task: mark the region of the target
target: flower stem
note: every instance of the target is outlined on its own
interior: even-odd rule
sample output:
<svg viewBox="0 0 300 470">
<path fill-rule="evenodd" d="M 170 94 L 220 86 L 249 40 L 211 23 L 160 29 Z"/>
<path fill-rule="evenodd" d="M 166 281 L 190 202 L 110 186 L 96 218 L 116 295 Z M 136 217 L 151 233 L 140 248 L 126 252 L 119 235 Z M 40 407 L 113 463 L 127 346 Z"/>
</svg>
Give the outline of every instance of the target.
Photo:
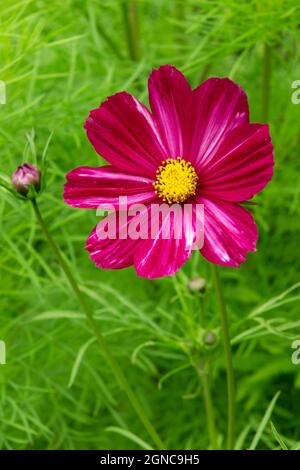
<svg viewBox="0 0 300 470">
<path fill-rule="evenodd" d="M 263 123 L 267 122 L 268 118 L 269 104 L 270 93 L 271 83 L 271 49 L 269 45 L 265 43 L 263 47 L 263 52 L 262 75 L 262 102 L 261 119 Z"/>
<path fill-rule="evenodd" d="M 68 280 L 70 285 L 76 296 L 89 324 L 92 329 L 95 336 L 100 347 L 101 352 L 106 359 L 121 388 L 124 390 L 133 408 L 156 445 L 160 449 L 164 449 L 165 447 L 159 436 L 147 417 L 142 406 L 133 391 L 117 361 L 115 360 L 107 346 L 105 339 L 99 330 L 95 321 L 92 310 L 86 301 L 69 267 L 62 256 L 60 250 L 53 239 L 41 214 L 36 199 L 31 200 L 35 214 L 47 241 Z"/>
<path fill-rule="evenodd" d="M 130 1 L 127 0 L 122 2 L 123 15 L 127 39 L 129 54 L 130 58 L 134 61 L 139 61 L 139 41 L 138 24 L 137 9 L 136 2 L 132 0 Z"/>
<path fill-rule="evenodd" d="M 217 265 L 211 264 L 212 270 L 212 274 L 216 290 L 220 313 L 221 325 L 223 336 L 225 359 L 226 363 L 227 381 L 228 417 L 227 440 L 227 449 L 229 450 L 233 449 L 234 444 L 235 422 L 235 395 L 234 376 L 232 360 L 232 355 L 229 330 L 228 318 L 219 275 Z"/>
<path fill-rule="evenodd" d="M 201 376 L 202 383 L 203 389 L 203 393 L 205 408 L 208 427 L 208 431 L 211 447 L 212 450 L 216 450 L 217 446 L 216 432 L 215 425 L 215 416 L 213 404 L 211 395 L 209 379 L 209 372 L 208 367 L 206 362 L 204 365 L 204 370 Z"/>
<path fill-rule="evenodd" d="M 197 370 L 202 384 L 203 390 L 203 394 L 205 410 L 210 444 L 212 449 L 217 449 L 217 443 L 215 423 L 215 416 L 212 398 L 211 395 L 209 376 L 209 367 L 207 362 L 204 358 L 203 363 L 203 367 L 198 367 Z M 203 295 L 201 295 L 200 302 L 200 323 L 202 328 L 204 329 L 205 315 L 205 300 Z"/>
</svg>

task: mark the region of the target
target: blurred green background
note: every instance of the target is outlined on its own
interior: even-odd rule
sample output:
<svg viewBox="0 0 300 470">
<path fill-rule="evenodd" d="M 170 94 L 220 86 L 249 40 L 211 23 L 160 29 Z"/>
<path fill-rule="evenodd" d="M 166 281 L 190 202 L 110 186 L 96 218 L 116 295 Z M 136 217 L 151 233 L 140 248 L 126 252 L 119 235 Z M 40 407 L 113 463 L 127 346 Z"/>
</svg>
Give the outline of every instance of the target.
<svg viewBox="0 0 300 470">
<path fill-rule="evenodd" d="M 300 367 L 291 362 L 292 340 L 300 338 L 299 302 L 300 298 L 299 202 L 300 188 L 299 128 L 300 105 L 291 104 L 292 82 L 300 78 L 300 9 L 298 0 L 241 1 L 151 0 L 130 1 L 112 0 L 2 0 L 0 7 L 0 79 L 6 83 L 7 103 L 0 106 L 0 181 L 5 187 L 17 165 L 24 161 L 41 163 L 44 154 L 48 160 L 47 187 L 38 200 L 50 229 L 95 312 L 97 322 L 153 424 L 170 449 L 209 449 L 201 375 L 204 360 L 210 370 L 209 377 L 215 412 L 219 446 L 224 445 L 226 426 L 226 381 L 217 307 L 208 264 L 196 253 L 175 277 L 152 281 L 135 277 L 134 270 L 104 271 L 95 269 L 83 247 L 87 236 L 98 220 L 94 211 L 72 209 L 62 202 L 64 175 L 74 167 L 82 165 L 98 166 L 100 160 L 86 138 L 82 125 L 90 110 L 115 91 L 126 90 L 147 104 L 147 78 L 152 68 L 169 62 L 185 73 L 193 86 L 209 76 L 228 76 L 242 85 L 248 95 L 252 122 L 270 122 L 275 151 L 275 176 L 264 192 L 256 198 L 258 205 L 253 209 L 260 233 L 258 249 L 239 270 L 222 268 L 221 272 L 230 318 L 238 401 L 236 448 L 287 449 L 300 448 Z M 78 305 L 37 224 L 29 204 L 16 199 L 2 186 L 0 190 L 1 255 L 0 260 L 0 339 L 6 342 L 7 365 L 0 365 L 0 448 L 5 449 L 117 449 L 148 448 L 153 445 L 100 354 Z M 206 295 L 196 295 L 187 288 L 188 281 L 197 275 L 206 279 Z M 214 331 L 217 339 L 214 346 L 203 345 L 203 331 Z M 205 303 L 206 321 L 203 329 L 199 322 L 201 303 Z M 276 403 L 271 399 L 281 390 Z"/>
</svg>

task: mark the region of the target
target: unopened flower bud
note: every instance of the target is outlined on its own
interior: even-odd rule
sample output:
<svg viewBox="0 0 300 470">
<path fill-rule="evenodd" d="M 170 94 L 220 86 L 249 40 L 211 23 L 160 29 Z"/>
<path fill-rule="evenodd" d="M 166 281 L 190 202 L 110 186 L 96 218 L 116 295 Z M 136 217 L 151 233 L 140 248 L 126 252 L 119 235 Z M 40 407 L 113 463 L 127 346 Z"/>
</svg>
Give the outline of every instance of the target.
<svg viewBox="0 0 300 470">
<path fill-rule="evenodd" d="M 40 182 L 41 176 L 40 172 L 37 167 L 28 163 L 24 163 L 16 169 L 12 176 L 12 184 L 16 191 L 24 196 L 26 196 L 29 191 L 31 185 L 33 185 L 37 192 L 40 188 Z"/>
<path fill-rule="evenodd" d="M 204 333 L 203 341 L 206 346 L 213 346 L 216 342 L 217 338 L 215 333 L 212 331 L 208 331 Z"/>
<path fill-rule="evenodd" d="M 191 279 L 188 283 L 188 288 L 192 291 L 205 292 L 206 283 L 205 279 L 200 277 L 198 277 Z"/>
</svg>

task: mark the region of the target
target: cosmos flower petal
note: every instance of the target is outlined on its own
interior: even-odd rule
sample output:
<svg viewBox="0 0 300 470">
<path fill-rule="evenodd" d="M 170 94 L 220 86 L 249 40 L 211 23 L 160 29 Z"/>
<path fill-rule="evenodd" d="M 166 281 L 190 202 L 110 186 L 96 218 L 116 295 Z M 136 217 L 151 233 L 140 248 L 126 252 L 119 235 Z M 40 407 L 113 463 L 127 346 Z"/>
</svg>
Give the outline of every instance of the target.
<svg viewBox="0 0 300 470">
<path fill-rule="evenodd" d="M 97 225 L 88 237 L 85 249 L 89 252 L 90 258 L 96 266 L 105 269 L 120 269 L 128 267 L 133 264 L 133 258 L 138 242 L 138 240 L 127 238 L 122 238 L 122 229 L 127 231 L 128 223 L 130 219 L 123 223 L 116 223 L 116 231 L 114 237 L 103 238 L 98 234 L 102 231 L 104 231 L 107 226 L 114 224 L 114 221 L 118 219 L 117 213 L 113 212 L 106 217 L 101 221 Z"/>
<path fill-rule="evenodd" d="M 182 218 L 182 226 L 180 227 L 182 236 L 176 238 L 174 227 L 177 222 L 176 218 L 163 216 L 161 223 L 155 237 L 141 240 L 134 254 L 134 265 L 138 275 L 147 278 L 159 278 L 175 274 L 189 258 L 192 252 L 195 240 L 193 211 L 189 217 L 188 215 Z M 167 226 L 169 224 L 171 237 L 164 239 L 163 231 Z M 153 217 L 150 222 L 153 223 Z"/>
<path fill-rule="evenodd" d="M 261 191 L 271 179 L 273 175 L 274 160 L 273 155 L 273 146 L 271 142 L 268 125 L 252 124 L 247 123 L 236 128 L 226 137 L 223 143 L 218 151 L 211 160 L 205 171 L 201 175 L 201 194 L 216 197 L 223 200 L 237 202 L 244 201 L 251 198 L 257 193 Z"/>
<path fill-rule="evenodd" d="M 83 208 L 93 208 L 113 206 L 118 209 L 120 200 L 118 196 L 127 196 L 127 200 L 128 204 L 146 203 L 152 200 L 156 197 L 151 179 L 143 176 L 138 176 L 127 173 L 111 166 L 106 166 L 97 168 L 87 167 L 80 167 L 73 170 L 67 174 L 67 182 L 64 189 L 64 201 L 71 206 Z"/>
<path fill-rule="evenodd" d="M 193 121 L 193 128 L 190 149 L 190 160 L 198 172 L 203 171 L 218 150 L 227 134 L 232 131 L 235 127 L 249 121 L 249 114 L 247 97 L 242 88 L 228 78 L 209 78 L 193 91 L 193 109 L 192 113 Z"/>
<path fill-rule="evenodd" d="M 200 197 L 198 202 L 204 204 L 204 211 L 205 215 L 204 222 L 204 244 L 201 250 L 202 255 L 210 262 L 221 265 L 235 267 L 239 267 L 241 263 L 245 261 L 247 252 L 254 252 L 256 249 L 256 244 L 258 237 L 258 231 L 252 215 L 244 208 L 237 204 L 222 201 L 210 198 Z"/>
<path fill-rule="evenodd" d="M 88 137 L 97 152 L 112 165 L 124 171 L 151 177 L 154 175 L 157 168 L 161 161 L 168 156 L 160 137 L 157 127 L 150 113 L 146 107 L 131 95 L 125 92 L 121 92 L 109 97 L 99 108 L 92 110 L 84 126 L 87 132 Z"/>
<path fill-rule="evenodd" d="M 168 150 L 168 157 L 175 158 L 179 156 L 188 160 L 189 141 L 191 126 L 192 92 L 191 88 L 184 75 L 171 65 L 164 65 L 157 70 L 153 70 L 150 76 L 148 84 L 149 92 L 149 100 L 153 115 L 158 126 L 165 146 Z"/>
</svg>

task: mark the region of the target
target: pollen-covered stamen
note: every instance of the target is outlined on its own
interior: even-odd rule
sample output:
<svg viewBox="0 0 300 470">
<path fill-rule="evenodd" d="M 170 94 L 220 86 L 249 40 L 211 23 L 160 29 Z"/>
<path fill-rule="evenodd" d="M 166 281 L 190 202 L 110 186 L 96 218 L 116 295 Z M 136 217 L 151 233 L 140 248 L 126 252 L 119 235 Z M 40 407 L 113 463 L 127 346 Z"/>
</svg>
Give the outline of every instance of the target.
<svg viewBox="0 0 300 470">
<path fill-rule="evenodd" d="M 198 181 L 198 177 L 191 163 L 186 161 L 179 157 L 175 159 L 170 158 L 162 162 L 162 165 L 158 168 L 157 172 L 156 180 L 153 184 L 156 194 L 165 201 L 170 204 L 175 203 L 182 203 L 190 197 L 196 194 L 196 192 Z"/>
</svg>

